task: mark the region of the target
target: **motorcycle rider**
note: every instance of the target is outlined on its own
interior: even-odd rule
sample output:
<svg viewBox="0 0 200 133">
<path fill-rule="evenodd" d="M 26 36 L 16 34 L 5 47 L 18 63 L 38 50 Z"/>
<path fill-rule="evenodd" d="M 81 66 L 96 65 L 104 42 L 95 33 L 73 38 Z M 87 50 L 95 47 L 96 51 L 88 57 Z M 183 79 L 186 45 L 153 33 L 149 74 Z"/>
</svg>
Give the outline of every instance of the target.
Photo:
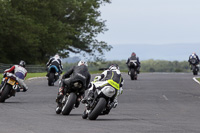
<svg viewBox="0 0 200 133">
<path fill-rule="evenodd" d="M 82 61 L 79 61 L 78 65 L 74 66 L 63 75 L 62 78 L 60 85 L 59 92 L 58 90 L 58 95 L 56 99 L 56 101 L 58 104 L 57 108 L 55 109 L 57 110 L 61 110 L 60 103 L 61 105 L 60 99 L 62 99 L 64 95 L 64 92 L 67 92 L 63 89 L 67 89 L 71 87 L 72 87 L 72 83 L 77 82 L 75 81 L 79 80 L 79 77 L 81 77 L 80 79 L 83 83 L 83 87 L 84 87 L 83 91 L 78 94 L 80 94 L 79 101 L 76 102 L 75 107 L 78 107 L 80 103 L 80 101 L 84 96 L 85 90 L 89 89 L 88 88 L 89 83 L 90 83 L 91 76 L 88 70 L 88 67 L 87 62 L 80 60 Z M 63 87 L 66 85 L 67 85 L 67 88 Z M 86 80 L 83 80 L 84 79 Z"/>
<path fill-rule="evenodd" d="M 5 70 L 4 73 L 4 75 L 1 86 L 3 86 L 5 80 L 6 74 L 7 72 L 12 73 L 17 77 L 17 80 L 21 88 L 17 88 L 16 92 L 17 91 L 18 92 L 22 90 L 24 92 L 26 92 L 28 89 L 27 85 L 24 83 L 24 80 L 27 74 L 27 71 L 25 67 L 26 64 L 25 61 L 21 60 L 19 64 L 20 65 L 14 65 L 10 68 Z"/>
<path fill-rule="evenodd" d="M 61 74 L 63 69 L 62 63 L 59 55 L 57 53 L 54 57 L 50 58 L 46 65 L 48 69 L 51 65 L 55 65 L 59 70 L 59 74 Z M 46 76 L 48 77 L 50 73 L 48 72 Z"/>
<path fill-rule="evenodd" d="M 198 65 L 200 61 L 198 56 L 195 52 L 193 53 L 189 56 L 189 60 L 188 61 L 190 64 L 190 68 L 192 69 L 191 65 Z M 196 64 L 192 64 L 191 60 L 192 62 L 192 59 L 196 59 L 197 63 L 196 61 Z"/>
<path fill-rule="evenodd" d="M 99 76 L 96 76 L 94 80 L 94 83 L 92 83 L 91 82 L 90 87 L 86 96 L 82 101 L 82 103 L 87 103 L 87 101 L 92 100 L 94 95 L 95 90 L 97 89 L 101 90 L 102 89 L 104 85 L 109 85 L 115 88 L 117 91 L 116 95 L 111 99 L 111 104 L 115 105 L 113 107 L 113 108 L 117 108 L 115 107 L 119 104 L 118 103 L 117 99 L 119 95 L 123 93 L 123 89 L 122 88 L 124 81 L 118 66 L 117 64 L 113 64 Z M 119 88 L 116 88 L 116 86 L 112 86 L 108 81 L 108 80 L 112 80 L 114 82 L 118 85 L 119 85 Z M 105 83 L 100 85 L 95 84 L 95 82 L 98 82 Z"/>
<path fill-rule="evenodd" d="M 129 64 L 130 60 L 136 60 L 137 62 L 138 67 L 137 68 L 137 73 L 139 74 L 140 73 L 140 69 L 141 65 L 139 59 L 139 57 L 136 57 L 136 53 L 134 52 L 132 52 L 131 57 L 129 57 L 126 63 L 129 70 L 128 73 L 129 75 L 130 69 Z"/>
</svg>

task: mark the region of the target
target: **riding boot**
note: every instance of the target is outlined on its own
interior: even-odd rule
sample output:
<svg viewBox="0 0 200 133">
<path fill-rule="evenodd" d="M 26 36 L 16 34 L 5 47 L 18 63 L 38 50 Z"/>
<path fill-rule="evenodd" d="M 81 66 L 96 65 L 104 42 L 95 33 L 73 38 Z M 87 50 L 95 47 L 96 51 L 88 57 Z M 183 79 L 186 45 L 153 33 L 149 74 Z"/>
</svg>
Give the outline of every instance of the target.
<svg viewBox="0 0 200 133">
<path fill-rule="evenodd" d="M 83 105 L 84 104 L 88 102 L 89 101 L 90 101 L 94 98 L 94 94 L 93 90 L 89 90 L 87 96 L 85 96 L 82 100 Z"/>
</svg>

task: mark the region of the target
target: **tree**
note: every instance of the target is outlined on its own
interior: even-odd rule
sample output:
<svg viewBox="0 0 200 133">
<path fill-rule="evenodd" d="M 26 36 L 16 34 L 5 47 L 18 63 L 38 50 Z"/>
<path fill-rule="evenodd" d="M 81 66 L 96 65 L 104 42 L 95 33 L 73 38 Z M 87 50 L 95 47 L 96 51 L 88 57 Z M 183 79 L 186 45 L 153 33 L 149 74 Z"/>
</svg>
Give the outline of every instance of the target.
<svg viewBox="0 0 200 133">
<path fill-rule="evenodd" d="M 98 41 L 96 38 L 99 33 L 103 33 L 107 30 L 105 24 L 104 20 L 99 19 L 101 14 L 98 10 L 100 6 L 106 3 L 110 3 L 110 0 L 43 0 L 0 0 L 0 27 L 2 27 L 0 31 L 0 49 L 3 53 L 0 59 L 0 62 L 7 63 L 15 63 L 22 59 L 23 59 L 28 63 L 43 63 L 47 61 L 49 57 L 54 55 L 58 53 L 63 57 L 67 57 L 70 52 L 79 53 L 82 51 L 89 54 L 95 58 L 100 57 L 95 53 L 99 53 L 99 55 L 103 55 L 104 51 L 108 51 L 112 48 L 103 41 Z"/>
</svg>

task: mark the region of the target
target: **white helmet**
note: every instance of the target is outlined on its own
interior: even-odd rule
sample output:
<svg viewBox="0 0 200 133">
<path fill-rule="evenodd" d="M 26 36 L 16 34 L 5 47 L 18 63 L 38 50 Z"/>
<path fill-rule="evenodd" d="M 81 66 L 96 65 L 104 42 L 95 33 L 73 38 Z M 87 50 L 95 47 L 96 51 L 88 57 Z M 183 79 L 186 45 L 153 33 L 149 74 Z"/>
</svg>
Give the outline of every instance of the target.
<svg viewBox="0 0 200 133">
<path fill-rule="evenodd" d="M 81 60 L 81 61 L 78 62 L 78 66 L 79 66 L 83 65 L 88 66 L 87 62 Z"/>
<path fill-rule="evenodd" d="M 57 53 L 54 57 L 56 59 L 60 59 L 60 57 Z"/>
<path fill-rule="evenodd" d="M 117 64 L 112 64 L 109 68 L 109 70 L 114 70 L 118 69 L 119 71 L 119 68 Z"/>
</svg>

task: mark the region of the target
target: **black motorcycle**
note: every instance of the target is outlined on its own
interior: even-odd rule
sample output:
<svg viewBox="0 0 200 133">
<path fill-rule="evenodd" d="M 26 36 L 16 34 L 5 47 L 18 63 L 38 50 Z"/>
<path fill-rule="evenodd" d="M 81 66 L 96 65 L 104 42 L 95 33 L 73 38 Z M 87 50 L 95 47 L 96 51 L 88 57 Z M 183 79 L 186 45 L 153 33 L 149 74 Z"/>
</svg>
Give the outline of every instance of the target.
<svg viewBox="0 0 200 133">
<path fill-rule="evenodd" d="M 138 76 L 137 69 L 138 67 L 137 60 L 130 60 L 129 65 L 128 63 L 129 70 L 130 70 L 128 74 L 130 75 L 131 80 L 137 80 L 137 74 Z"/>
<path fill-rule="evenodd" d="M 15 96 L 16 90 L 18 90 L 22 87 L 19 86 L 19 84 L 17 80 L 17 78 L 14 74 L 10 73 L 6 73 L 5 79 L 3 84 L 1 88 L 0 89 L 0 102 L 5 102 L 5 100 L 13 96 Z"/>
<path fill-rule="evenodd" d="M 87 119 L 91 120 L 96 120 L 99 115 L 105 115 L 109 114 L 110 110 L 113 108 L 114 104 L 111 99 L 113 99 L 113 98 L 116 94 L 116 89 L 111 86 L 107 85 L 105 85 L 101 90 L 97 89 L 95 90 L 93 99 L 89 100 L 88 99 L 86 105 L 85 103 L 86 108 L 83 114 L 82 113 L 82 118 L 85 119 L 89 118 Z"/>
<path fill-rule="evenodd" d="M 60 104 L 58 105 L 60 109 L 56 110 L 57 115 L 58 114 L 62 113 L 62 115 L 69 115 L 73 108 L 78 108 L 78 107 L 80 103 L 80 99 L 81 95 L 84 91 L 84 87 L 82 82 L 79 80 L 76 81 L 70 84 L 71 87 L 69 88 L 67 85 L 64 87 L 68 89 L 64 89 L 64 94 L 63 98 L 59 99 L 58 103 Z"/>
<path fill-rule="evenodd" d="M 199 68 L 198 65 L 197 59 L 193 59 L 195 58 L 191 59 L 190 58 L 191 68 L 192 72 L 193 70 L 193 75 L 198 75 Z"/>
<path fill-rule="evenodd" d="M 60 73 L 59 69 L 56 67 L 58 66 L 52 65 L 48 68 L 48 76 L 47 74 L 48 80 L 48 85 L 50 86 L 54 86 L 54 83 L 59 79 Z"/>
</svg>

